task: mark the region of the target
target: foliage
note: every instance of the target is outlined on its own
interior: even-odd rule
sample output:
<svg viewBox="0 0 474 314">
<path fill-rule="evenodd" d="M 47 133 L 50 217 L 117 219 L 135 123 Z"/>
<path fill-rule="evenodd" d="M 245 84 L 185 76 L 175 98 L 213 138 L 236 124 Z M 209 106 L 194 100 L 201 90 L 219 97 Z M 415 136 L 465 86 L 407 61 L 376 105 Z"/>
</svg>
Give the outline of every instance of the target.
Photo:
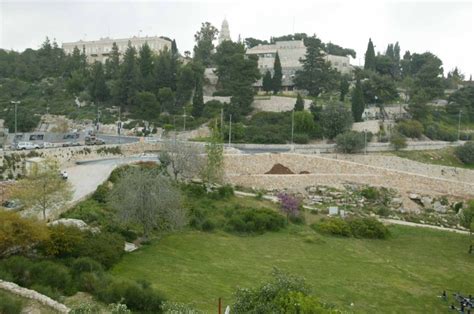
<svg viewBox="0 0 474 314">
<path fill-rule="evenodd" d="M 301 278 L 287 274 L 275 268 L 272 272 L 272 279 L 264 283 L 259 287 L 251 289 L 243 288 L 239 288 L 235 293 L 235 302 L 231 308 L 238 313 L 331 313 L 327 306 L 317 301 L 314 297 L 310 295 L 310 289 L 302 277 Z"/>
<path fill-rule="evenodd" d="M 49 240 L 42 245 L 42 249 L 47 256 L 66 257 L 73 256 L 78 253 L 78 247 L 82 246 L 85 240 L 85 233 L 79 229 L 75 227 L 70 227 L 59 224 L 49 228 L 50 232 L 50 236 Z"/>
<path fill-rule="evenodd" d="M 137 168 L 131 168 L 124 174 L 114 186 L 109 196 L 110 203 L 112 207 L 118 210 L 120 218 L 126 222 L 135 222 L 141 225 L 146 238 L 154 228 L 160 231 L 178 228 L 184 224 L 184 213 L 181 207 L 181 195 L 179 189 L 172 184 L 169 178 L 159 175 L 149 170 Z"/>
<path fill-rule="evenodd" d="M 339 101 L 344 102 L 346 96 L 349 91 L 350 84 L 349 83 L 349 78 L 345 76 L 341 76 L 340 82 L 339 89 L 340 94 Z"/>
<path fill-rule="evenodd" d="M 386 75 L 382 75 L 375 73 L 369 72 L 367 79 L 363 81 L 362 87 L 364 98 L 365 103 L 374 103 L 380 106 L 389 103 L 393 101 L 398 98 L 398 93 L 397 88 L 394 81 L 390 76 Z"/>
<path fill-rule="evenodd" d="M 403 120 L 397 124 L 397 131 L 406 136 L 410 138 L 420 138 L 422 135 L 424 130 L 423 126 L 419 121 L 415 120 Z"/>
<path fill-rule="evenodd" d="M 313 224 L 312 228 L 318 232 L 337 236 L 362 238 L 375 239 L 386 239 L 390 234 L 387 228 L 380 222 L 374 218 L 360 218 L 340 219 L 342 218 L 333 218 L 323 219 L 317 223 Z"/>
<path fill-rule="evenodd" d="M 194 47 L 194 60 L 195 60 L 203 64 L 204 66 L 209 67 L 212 63 L 212 53 L 214 49 L 213 41 L 216 39 L 219 32 L 217 28 L 215 28 L 210 22 L 202 23 L 201 28 L 194 36 L 196 44 Z"/>
<path fill-rule="evenodd" d="M 0 306 L 0 313 L 10 314 L 10 313 L 14 314 L 19 313 L 21 313 L 23 306 L 21 300 L 17 299 L 15 299 L 5 293 L 0 291 L 0 301 L 1 299 Z"/>
<path fill-rule="evenodd" d="M 56 161 L 48 159 L 32 165 L 29 175 L 22 179 L 14 186 L 13 193 L 13 197 L 19 199 L 21 203 L 27 207 L 41 210 L 43 215 L 43 219 L 46 220 L 46 211 L 54 209 L 65 205 L 72 197 L 72 188 L 69 182 L 60 177 L 59 167 Z"/>
<path fill-rule="evenodd" d="M 271 72 L 268 70 L 267 70 L 262 80 L 262 87 L 265 92 L 268 93 L 271 91 L 272 91 L 272 79 Z"/>
<path fill-rule="evenodd" d="M 359 152 L 363 150 L 367 144 L 365 134 L 363 132 L 350 131 L 337 135 L 336 140 L 336 146 L 339 151 L 343 153 L 355 153 Z M 367 141 L 370 141 L 371 133 L 367 139 Z"/>
<path fill-rule="evenodd" d="M 272 89 L 274 94 L 276 94 L 281 90 L 282 84 L 282 76 L 283 78 L 281 64 L 278 52 L 277 52 L 275 57 L 274 64 L 273 68 L 274 72 L 272 80 Z"/>
<path fill-rule="evenodd" d="M 470 165 L 474 165 L 474 141 L 464 143 L 462 146 L 457 147 L 455 151 L 456 156 L 465 164 Z"/>
<path fill-rule="evenodd" d="M 192 144 L 179 142 L 176 140 L 164 141 L 162 147 L 162 151 L 160 154 L 160 159 L 163 168 L 169 171 L 176 181 L 180 178 L 183 179 L 191 179 L 201 168 L 201 162 L 199 154 L 201 153 L 200 149 L 196 146 Z"/>
<path fill-rule="evenodd" d="M 317 37 L 307 38 L 306 43 L 307 49 L 305 57 L 302 61 L 302 69 L 296 72 L 294 81 L 297 88 L 307 90 L 310 96 L 317 97 L 322 93 L 330 91 L 335 89 L 337 85 L 337 79 L 338 75 L 337 71 L 332 68 L 330 62 L 326 61 L 324 57 L 324 53 L 322 52 L 323 46 L 322 42 Z"/>
<path fill-rule="evenodd" d="M 461 110 L 463 115 L 469 117 L 470 122 L 474 122 L 474 86 L 467 86 L 458 90 L 449 96 L 449 102 L 447 108 L 448 112 L 457 113 Z"/>
<path fill-rule="evenodd" d="M 300 204 L 301 206 L 300 200 L 299 200 L 295 197 L 289 194 L 283 193 L 281 193 L 277 196 L 280 202 L 281 211 L 286 215 L 287 219 L 288 222 L 290 217 L 291 216 L 299 216 L 300 214 Z"/>
<path fill-rule="evenodd" d="M 320 121 L 324 131 L 324 135 L 330 139 L 335 138 L 339 134 L 343 133 L 351 129 L 352 123 L 352 115 L 350 111 L 341 103 L 331 103 L 324 107 L 321 113 Z"/>
<path fill-rule="evenodd" d="M 197 80 L 195 92 L 193 98 L 193 104 L 192 115 L 196 117 L 201 117 L 204 109 L 203 90 L 203 89 L 201 80 Z"/>
<path fill-rule="evenodd" d="M 356 85 L 352 93 L 351 102 L 351 106 L 353 118 L 355 122 L 361 122 L 362 120 L 362 115 L 365 109 L 364 96 L 361 83 L 360 80 L 357 80 Z"/>
<path fill-rule="evenodd" d="M 230 213 L 225 229 L 230 232 L 243 233 L 251 233 L 262 234 L 268 231 L 277 231 L 285 227 L 285 220 L 283 217 L 272 210 L 268 209 L 241 209 Z"/>
<path fill-rule="evenodd" d="M 406 139 L 405 136 L 404 136 L 398 132 L 394 132 L 391 137 L 390 139 L 390 143 L 393 148 L 397 151 L 399 150 L 407 147 Z"/>
<path fill-rule="evenodd" d="M 310 112 L 306 111 L 297 111 L 293 113 L 294 115 L 294 129 L 295 131 L 300 133 L 311 134 L 314 127 L 314 121 L 313 116 Z"/>
<path fill-rule="evenodd" d="M 365 55 L 364 69 L 366 70 L 370 70 L 375 71 L 376 67 L 376 58 L 375 53 L 374 46 L 370 38 L 369 39 L 369 40 L 367 48 Z"/>
<path fill-rule="evenodd" d="M 294 108 L 295 111 L 303 111 L 304 109 L 304 101 L 300 93 L 298 93 L 296 102 Z"/>
<path fill-rule="evenodd" d="M 20 217 L 18 213 L 0 210 L 0 257 L 5 257 L 14 254 L 23 254 L 34 249 L 40 243 L 48 239 L 49 235 L 47 228 L 43 223 L 38 222 L 25 218 Z"/>
<path fill-rule="evenodd" d="M 222 139 L 216 127 L 212 131 L 212 135 L 209 142 L 207 142 L 205 147 L 206 153 L 206 157 L 205 164 L 201 172 L 201 176 L 203 180 L 206 184 L 212 184 L 219 183 L 222 181 L 224 161 L 223 152 L 223 148 Z"/>
<path fill-rule="evenodd" d="M 329 218 L 327 219 L 322 219 L 318 222 L 310 226 L 314 229 L 314 230 L 324 234 L 337 235 L 335 236 L 351 237 L 351 230 L 347 222 L 340 218 Z"/>
<path fill-rule="evenodd" d="M 467 207 L 465 208 L 463 208 L 461 220 L 461 225 L 464 227 L 469 229 L 474 221 L 474 200 L 470 200 L 472 201 L 469 201 Z"/>
</svg>

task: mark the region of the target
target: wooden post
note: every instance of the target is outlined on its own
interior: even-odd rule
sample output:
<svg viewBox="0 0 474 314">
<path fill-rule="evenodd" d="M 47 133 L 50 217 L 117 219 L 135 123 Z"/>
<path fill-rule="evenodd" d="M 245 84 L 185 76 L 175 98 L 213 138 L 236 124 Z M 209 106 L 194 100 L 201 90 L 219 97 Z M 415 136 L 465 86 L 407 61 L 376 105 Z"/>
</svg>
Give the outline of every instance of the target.
<svg viewBox="0 0 474 314">
<path fill-rule="evenodd" d="M 218 302 L 218 314 L 222 314 L 222 307 L 221 305 L 222 301 L 221 297 L 219 297 Z"/>
</svg>

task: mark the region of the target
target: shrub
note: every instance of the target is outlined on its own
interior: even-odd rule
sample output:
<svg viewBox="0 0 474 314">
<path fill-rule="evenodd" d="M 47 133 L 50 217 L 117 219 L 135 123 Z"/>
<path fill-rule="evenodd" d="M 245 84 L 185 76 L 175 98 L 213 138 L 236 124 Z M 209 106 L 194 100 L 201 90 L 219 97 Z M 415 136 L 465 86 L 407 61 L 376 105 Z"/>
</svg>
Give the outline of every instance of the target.
<svg viewBox="0 0 474 314">
<path fill-rule="evenodd" d="M 467 142 L 463 145 L 456 148 L 455 153 L 458 158 L 465 164 L 469 165 L 473 165 L 474 163 L 474 141 L 469 141 L 471 142 Z"/>
<path fill-rule="evenodd" d="M 97 187 L 96 191 L 93 193 L 91 197 L 98 202 L 103 204 L 107 202 L 107 197 L 109 190 L 108 183 L 106 182 Z"/>
<path fill-rule="evenodd" d="M 397 151 L 399 150 L 407 147 L 406 138 L 402 135 L 397 132 L 395 132 L 392 136 L 390 140 L 390 143 L 393 148 Z"/>
<path fill-rule="evenodd" d="M 397 126 L 397 130 L 402 134 L 410 138 L 419 138 L 422 136 L 424 129 L 423 125 L 418 121 L 416 120 L 406 120 L 399 122 Z"/>
<path fill-rule="evenodd" d="M 30 270 L 32 282 L 38 285 L 46 287 L 52 288 L 53 292 L 55 290 L 61 291 L 67 295 L 73 295 L 76 291 L 76 287 L 68 268 L 61 264 L 55 263 L 51 261 L 41 261 L 33 264 Z"/>
<path fill-rule="evenodd" d="M 339 151 L 343 153 L 355 153 L 359 152 L 364 149 L 366 144 L 365 142 L 366 138 L 364 133 L 357 132 L 353 131 L 350 131 L 337 135 L 336 140 L 336 146 Z"/>
<path fill-rule="evenodd" d="M 73 257 L 77 255 L 77 250 L 83 243 L 85 239 L 85 233 L 79 229 L 75 227 L 70 227 L 59 224 L 60 225 L 52 226 L 50 228 L 50 239 L 44 242 L 41 249 L 46 255 L 58 257 Z"/>
<path fill-rule="evenodd" d="M 355 219 L 349 219 L 348 222 L 351 232 L 353 236 L 358 238 L 379 239 L 384 239 L 389 236 L 389 232 L 387 228 L 380 222 L 374 218 L 357 218 Z"/>
<path fill-rule="evenodd" d="M 33 262 L 26 258 L 22 256 L 13 256 L 0 261 L 0 269 L 2 269 L 3 273 L 8 275 L 9 278 L 1 276 L 4 279 L 9 279 L 21 286 L 28 287 L 30 286 L 32 282 L 31 278 L 31 274 L 30 270 L 33 264 Z"/>
<path fill-rule="evenodd" d="M 349 237 L 351 236 L 351 230 L 347 222 L 340 218 L 330 218 L 326 219 L 323 219 L 319 222 L 312 225 L 311 226 L 314 230 L 324 234 L 329 234 L 338 236 Z"/>
<path fill-rule="evenodd" d="M 277 231 L 281 229 L 285 226 L 285 218 L 272 210 L 268 209 L 242 209 L 233 211 L 226 225 L 226 230 L 239 233 L 256 233 L 261 234 L 267 231 Z"/>
<path fill-rule="evenodd" d="M 109 268 L 119 261 L 123 254 L 124 244 L 124 239 L 120 235 L 106 232 L 102 232 L 97 234 L 89 234 L 84 242 L 78 248 L 78 252 L 77 256 L 89 257 L 102 264 L 105 268 Z"/>
<path fill-rule="evenodd" d="M 71 264 L 71 269 L 74 275 L 77 276 L 84 272 L 94 272 L 99 273 L 103 272 L 103 268 L 102 265 L 93 259 L 88 257 L 82 257 L 73 261 L 72 266 Z"/>
<path fill-rule="evenodd" d="M 107 216 L 107 212 L 102 206 L 99 202 L 93 199 L 89 199 L 80 203 L 60 217 L 65 218 L 70 218 L 79 219 L 84 221 L 89 224 L 96 223 L 102 225 L 111 220 Z"/>
<path fill-rule="evenodd" d="M 217 190 L 212 192 L 209 196 L 213 199 L 226 199 L 234 195 L 234 190 L 232 186 L 228 185 L 224 185 L 217 188 Z"/>
<path fill-rule="evenodd" d="M 307 144 L 309 141 L 309 136 L 307 134 L 301 133 L 295 133 L 293 139 L 294 143 L 299 144 Z"/>
<path fill-rule="evenodd" d="M 370 187 L 365 187 L 365 188 L 361 190 L 361 195 L 368 200 L 374 201 L 380 198 L 380 192 L 374 187 L 372 187 L 368 186 Z"/>
</svg>

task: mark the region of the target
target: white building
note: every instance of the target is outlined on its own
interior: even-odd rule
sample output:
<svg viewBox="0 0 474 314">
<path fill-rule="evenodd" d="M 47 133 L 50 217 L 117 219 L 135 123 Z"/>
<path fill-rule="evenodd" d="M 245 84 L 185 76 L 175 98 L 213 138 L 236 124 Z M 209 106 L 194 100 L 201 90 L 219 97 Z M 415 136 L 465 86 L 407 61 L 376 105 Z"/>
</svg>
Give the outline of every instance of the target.
<svg viewBox="0 0 474 314">
<path fill-rule="evenodd" d="M 130 42 L 132 46 L 138 50 L 146 43 L 147 43 L 151 50 L 157 54 L 166 48 L 170 50 L 171 48 L 171 41 L 158 36 L 150 37 L 134 37 L 130 38 L 116 39 L 106 37 L 96 41 L 80 41 L 62 44 L 62 48 L 66 54 L 72 54 L 75 47 L 76 47 L 82 52 L 84 48 L 88 62 L 92 62 L 99 61 L 103 63 L 107 60 L 112 49 L 113 43 L 115 42 L 118 48 L 119 53 L 122 57 L 128 47 L 128 43 Z"/>
<path fill-rule="evenodd" d="M 258 56 L 258 67 L 263 76 L 268 69 L 273 75 L 273 67 L 277 51 L 279 56 L 282 68 L 282 72 L 283 76 L 282 81 L 282 86 L 284 91 L 291 91 L 294 87 L 293 79 L 297 70 L 302 69 L 301 59 L 304 59 L 306 52 L 306 47 L 304 44 L 303 40 L 295 40 L 291 41 L 278 41 L 273 44 L 263 45 L 259 45 L 251 48 L 246 51 L 246 55 L 254 55 Z M 334 69 L 343 74 L 352 74 L 353 68 L 350 64 L 350 58 L 347 56 L 326 55 L 326 60 L 330 62 Z M 261 88 L 262 84 L 262 80 L 259 80 L 255 86 Z"/>
</svg>

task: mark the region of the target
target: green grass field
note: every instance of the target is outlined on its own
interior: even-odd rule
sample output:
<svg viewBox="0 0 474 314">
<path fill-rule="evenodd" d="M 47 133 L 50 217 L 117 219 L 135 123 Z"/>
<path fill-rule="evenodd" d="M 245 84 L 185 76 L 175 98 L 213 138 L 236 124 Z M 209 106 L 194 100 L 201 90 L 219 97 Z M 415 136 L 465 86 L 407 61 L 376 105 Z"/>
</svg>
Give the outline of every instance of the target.
<svg viewBox="0 0 474 314">
<path fill-rule="evenodd" d="M 170 235 L 126 256 L 110 271 L 116 276 L 129 279 L 144 279 L 150 281 L 154 287 L 164 292 L 170 300 L 194 304 L 197 308 L 212 313 L 216 312 L 218 297 L 222 297 L 225 304 L 232 303 L 232 293 L 238 287 L 253 287 L 268 278 L 273 265 L 296 275 L 304 276 L 314 289 L 314 294 L 327 303 L 334 303 L 339 309 L 368 313 L 442 313 L 447 312 L 447 305 L 437 297 L 443 289 L 452 292 L 474 293 L 474 257 L 467 254 L 468 236 L 452 233 L 398 226 L 391 227 L 392 237 L 388 240 L 360 240 L 317 235 L 307 227 L 292 226 L 284 231 L 256 236 L 241 237 L 224 233 L 208 233 L 189 231 Z"/>
<path fill-rule="evenodd" d="M 459 160 L 454 153 L 455 147 L 449 147 L 442 149 L 436 150 L 414 151 L 403 151 L 393 152 L 396 156 L 424 163 L 440 165 L 463 168 L 474 169 L 474 165 L 466 165 Z"/>
</svg>

